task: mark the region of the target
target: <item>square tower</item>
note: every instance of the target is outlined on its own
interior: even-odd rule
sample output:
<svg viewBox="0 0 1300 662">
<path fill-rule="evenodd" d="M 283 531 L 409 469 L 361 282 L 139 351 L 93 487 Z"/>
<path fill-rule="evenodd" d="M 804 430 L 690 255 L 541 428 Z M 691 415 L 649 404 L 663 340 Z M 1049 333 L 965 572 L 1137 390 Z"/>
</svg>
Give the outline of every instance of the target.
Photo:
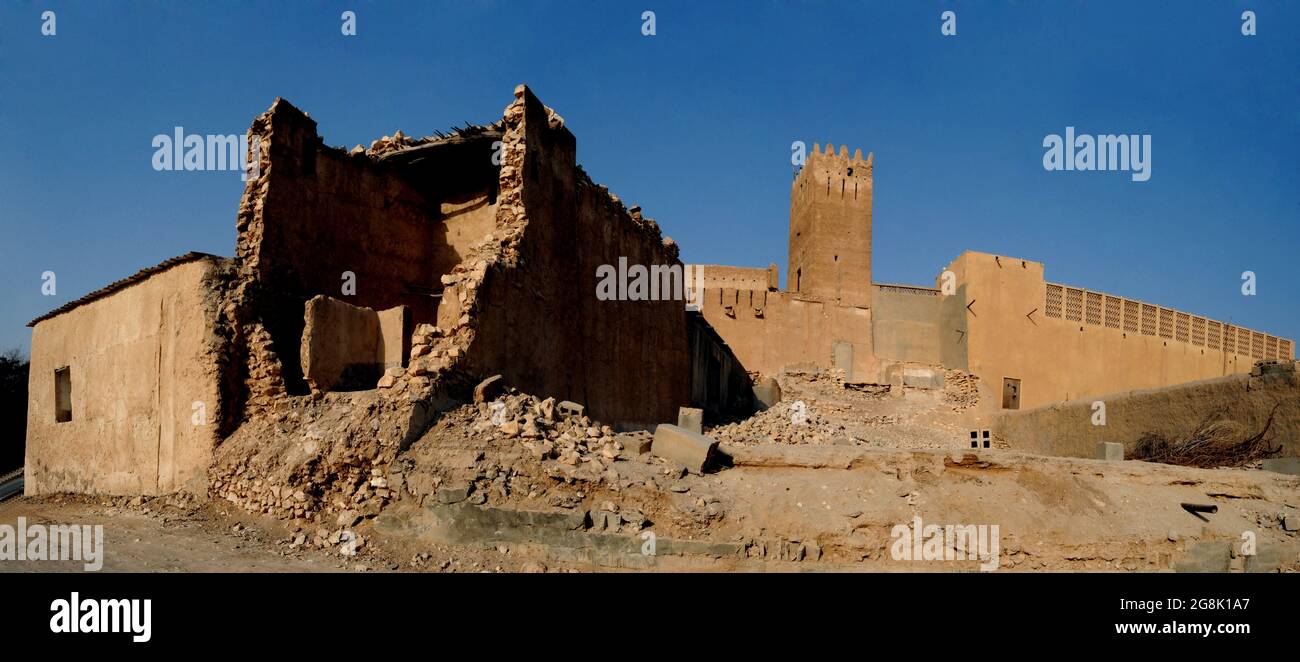
<svg viewBox="0 0 1300 662">
<path fill-rule="evenodd" d="M 824 152 L 815 143 L 812 151 L 792 185 L 787 290 L 825 301 L 866 308 L 871 306 L 871 264 L 872 180 L 873 154 L 863 160 L 860 148 L 850 159 L 846 146 L 841 146 L 838 155 L 828 143 Z"/>
</svg>

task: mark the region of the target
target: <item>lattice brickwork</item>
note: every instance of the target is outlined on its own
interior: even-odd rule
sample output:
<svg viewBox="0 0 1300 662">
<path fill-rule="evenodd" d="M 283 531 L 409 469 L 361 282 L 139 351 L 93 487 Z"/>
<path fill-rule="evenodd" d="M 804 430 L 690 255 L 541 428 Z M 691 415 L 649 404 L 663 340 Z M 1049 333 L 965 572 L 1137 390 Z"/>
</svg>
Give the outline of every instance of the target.
<svg viewBox="0 0 1300 662">
<path fill-rule="evenodd" d="M 1110 295 L 1047 282 L 1044 309 L 1046 317 L 1077 322 L 1172 340 L 1258 359 L 1274 359 L 1287 360 L 1292 359 L 1295 345 L 1292 341 L 1174 310 Z"/>
</svg>

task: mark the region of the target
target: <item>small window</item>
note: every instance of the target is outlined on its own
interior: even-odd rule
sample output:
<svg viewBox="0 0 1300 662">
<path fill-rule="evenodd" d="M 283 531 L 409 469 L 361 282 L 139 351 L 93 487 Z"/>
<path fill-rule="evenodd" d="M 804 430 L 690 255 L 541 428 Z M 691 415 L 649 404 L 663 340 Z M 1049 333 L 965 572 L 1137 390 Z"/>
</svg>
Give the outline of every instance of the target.
<svg viewBox="0 0 1300 662">
<path fill-rule="evenodd" d="M 70 367 L 55 369 L 55 408 L 56 422 L 68 422 L 72 420 L 72 411 Z"/>
<path fill-rule="evenodd" d="M 1019 409 L 1020 397 L 1020 380 L 1012 378 L 1004 378 L 1004 383 L 1002 405 L 1002 409 Z"/>
</svg>

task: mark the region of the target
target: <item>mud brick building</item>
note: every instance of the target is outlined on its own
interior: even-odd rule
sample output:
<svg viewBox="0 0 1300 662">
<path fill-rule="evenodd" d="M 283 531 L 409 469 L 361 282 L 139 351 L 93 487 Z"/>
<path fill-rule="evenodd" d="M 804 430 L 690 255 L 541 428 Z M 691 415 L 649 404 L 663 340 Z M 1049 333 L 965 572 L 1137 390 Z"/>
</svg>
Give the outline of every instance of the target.
<svg viewBox="0 0 1300 662">
<path fill-rule="evenodd" d="M 576 163 L 577 143 L 561 118 L 521 85 L 500 121 L 417 140 L 398 134 L 352 150 L 326 146 L 312 118 L 281 98 L 253 122 L 248 137 L 261 139 L 260 176 L 248 182 L 239 207 L 234 258 L 189 254 L 150 268 L 34 320 L 27 453 L 27 492 L 35 494 L 59 491 L 158 493 L 183 488 L 201 490 L 213 449 L 249 419 L 277 416 L 298 399 L 317 397 L 321 391 L 378 389 L 403 406 L 418 410 L 405 434 L 414 435 L 440 409 L 467 399 L 478 381 L 495 373 L 520 390 L 583 403 L 588 413 L 612 424 L 643 426 L 676 419 L 678 407 L 691 404 L 693 392 L 712 409 L 748 399 L 718 394 L 727 382 L 691 383 L 693 373 L 707 378 L 711 366 L 692 367 L 692 356 L 730 375 L 745 373 L 699 315 L 688 318 L 684 300 L 602 301 L 595 296 L 597 266 L 610 264 L 681 265 L 676 244 L 653 222 L 592 181 Z"/>
</svg>

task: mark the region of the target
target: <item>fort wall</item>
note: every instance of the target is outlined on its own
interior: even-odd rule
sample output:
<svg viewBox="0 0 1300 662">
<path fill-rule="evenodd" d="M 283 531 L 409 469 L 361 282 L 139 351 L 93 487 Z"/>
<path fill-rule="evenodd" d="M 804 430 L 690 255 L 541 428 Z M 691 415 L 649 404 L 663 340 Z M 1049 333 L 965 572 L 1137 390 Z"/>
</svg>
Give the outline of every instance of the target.
<svg viewBox="0 0 1300 662">
<path fill-rule="evenodd" d="M 1020 409 L 1124 390 L 1154 388 L 1250 371 L 1256 359 L 1293 358 L 1293 342 L 1144 302 L 1045 282 L 1043 263 L 968 251 L 947 266 L 956 275 L 956 293 L 948 309 L 962 311 L 946 321 L 952 329 L 941 332 L 943 355 L 953 361 L 947 367 L 960 367 L 980 376 L 981 404 L 1001 409 L 1007 379 L 1014 380 Z"/>
</svg>

